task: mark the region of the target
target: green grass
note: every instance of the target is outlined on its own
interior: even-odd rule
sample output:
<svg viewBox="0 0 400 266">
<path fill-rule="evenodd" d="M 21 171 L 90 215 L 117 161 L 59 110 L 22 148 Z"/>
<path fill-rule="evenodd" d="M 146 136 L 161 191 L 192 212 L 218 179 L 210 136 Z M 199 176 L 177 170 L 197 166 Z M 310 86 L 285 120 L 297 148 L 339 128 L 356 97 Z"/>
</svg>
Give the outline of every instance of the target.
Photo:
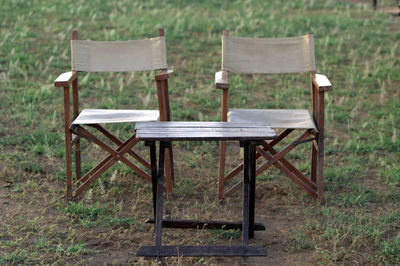
<svg viewBox="0 0 400 266">
<path fill-rule="evenodd" d="M 380 256 L 385 259 L 387 263 L 394 264 L 399 264 L 400 262 L 400 240 L 398 235 L 394 237 L 396 238 L 390 239 L 392 240 L 383 241 L 379 244 L 380 252 Z"/>
<path fill-rule="evenodd" d="M 20 263 L 24 263 L 25 261 L 25 254 L 24 256 L 23 252 L 17 253 L 13 252 L 13 253 L 2 256 L 0 256 L 0 262 L 1 264 L 12 263 L 16 264 Z"/>
<path fill-rule="evenodd" d="M 134 224 L 133 219 L 131 218 L 118 217 L 116 214 L 118 206 L 107 206 L 111 204 L 107 204 L 104 206 L 99 206 L 99 203 L 97 202 L 88 206 L 87 206 L 82 202 L 75 203 L 73 202 L 66 207 L 60 206 L 59 210 L 69 215 L 72 219 L 77 221 L 84 226 L 88 227 L 92 227 L 97 225 L 104 226 L 119 226 L 124 224 L 127 225 Z"/>
<path fill-rule="evenodd" d="M 240 230 L 228 229 L 230 230 L 218 229 L 214 229 L 210 230 L 211 234 L 214 238 L 230 240 L 235 239 L 241 238 L 240 237 L 242 233 Z"/>
<path fill-rule="evenodd" d="M 328 76 L 334 89 L 326 94 L 325 188 L 327 201 L 323 206 L 310 199 L 277 170 L 270 170 L 259 177 L 256 204 L 258 218 L 266 222 L 268 231 L 256 234 L 255 243 L 269 247 L 270 243 L 276 243 L 264 262 L 273 264 L 274 250 L 281 250 L 288 262 L 296 254 L 305 254 L 306 264 L 399 264 L 400 135 L 400 19 L 379 11 L 372 11 L 371 1 L 296 0 L 290 1 L 271 0 L 225 1 L 207 0 L 190 3 L 183 1 L 104 1 L 96 0 L 78 1 L 3 0 L 0 11 L 0 184 L 0 264 L 98 264 L 102 262 L 120 264 L 144 264 L 134 254 L 139 245 L 151 244 L 153 227 L 142 222 L 152 214 L 150 185 L 125 166 L 118 164 L 92 184 L 82 200 L 67 206 L 62 203 L 65 179 L 62 90 L 51 86 L 57 75 L 70 69 L 70 33 L 77 28 L 82 39 L 101 40 L 129 40 L 156 36 L 158 28 L 164 27 L 166 33 L 169 68 L 175 70 L 169 82 L 172 120 L 219 121 L 220 91 L 213 88 L 214 72 L 220 70 L 221 34 L 224 29 L 229 30 L 232 37 L 280 37 L 302 35 L 310 32 L 314 33 L 317 71 Z M 216 198 L 218 144 L 214 142 L 174 143 L 177 177 L 174 191 L 177 199 L 166 202 L 165 214 L 170 217 L 239 220 L 241 216 L 241 200 L 239 194 L 220 204 Z M 154 71 L 131 73 L 79 73 L 81 108 L 157 108 Z M 308 73 L 301 75 L 230 75 L 229 105 L 238 108 L 311 108 Z M 175 244 L 223 244 L 227 241 L 240 242 L 238 232 L 202 231 L 197 233 L 177 231 L 166 232 L 164 238 Z M 222 259 L 166 258 L 166 264 L 226 264 L 241 262 Z M 299 159 L 310 154 L 310 146 L 297 146 L 287 157 L 308 174 L 310 166 Z M 83 141 L 86 156 L 82 168 L 88 170 L 103 156 L 97 148 Z M 111 125 L 110 130 L 124 139 L 132 134 L 133 124 Z M 378 0 L 380 8 L 396 7 L 394 0 Z M 239 153 L 238 144 L 231 143 L 228 148 L 234 155 Z M 228 157 L 231 166 L 240 161 L 240 156 Z M 139 149 L 143 155 L 149 152 L 141 143 Z M 287 226 L 288 218 L 296 219 Z"/>
</svg>

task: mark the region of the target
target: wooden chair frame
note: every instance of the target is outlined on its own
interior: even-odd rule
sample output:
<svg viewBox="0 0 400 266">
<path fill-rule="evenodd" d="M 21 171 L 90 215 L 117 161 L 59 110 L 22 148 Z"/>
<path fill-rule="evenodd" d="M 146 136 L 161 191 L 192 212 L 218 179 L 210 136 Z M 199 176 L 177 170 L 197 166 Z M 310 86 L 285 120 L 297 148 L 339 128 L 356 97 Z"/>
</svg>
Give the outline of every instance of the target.
<svg viewBox="0 0 400 266">
<path fill-rule="evenodd" d="M 314 198 L 323 199 L 323 174 L 324 152 L 324 108 L 325 110 L 324 95 L 325 91 L 332 91 L 332 86 L 328 79 L 324 75 L 316 74 L 315 71 L 310 71 L 310 83 L 312 99 L 312 116 L 318 130 L 307 129 L 293 142 L 285 147 L 281 151 L 277 151 L 274 147 L 296 129 L 288 128 L 280 133 L 277 138 L 269 142 L 263 140 L 261 147 L 257 147 L 256 159 L 263 156 L 267 161 L 257 168 L 256 175 L 260 174 L 271 166 L 274 165 L 291 179 L 295 183 L 303 189 Z M 229 196 L 238 190 L 242 185 L 241 181 L 224 191 L 224 186 L 226 182 L 240 173 L 243 169 L 243 164 L 240 164 L 232 170 L 225 176 L 226 145 L 226 141 L 220 141 L 219 153 L 218 186 L 218 198 L 222 199 Z M 298 145 L 307 142 L 312 142 L 311 165 L 311 172 L 309 179 L 292 164 L 283 157 Z M 228 71 L 220 71 L 215 74 L 215 87 L 222 90 L 221 99 L 221 121 L 225 122 L 228 121 L 228 92 L 230 85 L 228 79 Z M 228 31 L 223 31 L 224 36 L 228 37 Z"/>
<path fill-rule="evenodd" d="M 70 200 L 78 198 L 87 187 L 109 168 L 119 160 L 128 166 L 147 181 L 152 182 L 151 175 L 144 171 L 126 157 L 128 154 L 135 159 L 144 167 L 151 170 L 150 163 L 132 149 L 139 141 L 135 134 L 124 142 L 110 132 L 100 124 L 88 124 L 86 125 L 98 131 L 118 147 L 114 149 L 91 133 L 82 125 L 75 125 L 71 122 L 78 117 L 79 113 L 78 84 L 78 71 L 72 71 L 61 74 L 54 82 L 54 87 L 62 87 L 64 92 L 64 123 L 65 139 L 66 161 L 66 199 Z M 98 146 L 103 149 L 110 154 L 94 167 L 82 176 L 81 169 L 81 151 L 80 138 L 83 138 L 98 145 Z M 168 79 L 173 72 L 173 70 L 161 69 L 160 73 L 155 75 L 159 110 L 159 117 L 160 121 L 170 121 L 170 111 L 168 91 Z M 172 183 L 174 178 L 172 145 L 165 150 L 165 175 L 166 185 L 165 189 L 167 193 L 172 193 Z M 76 180 L 74 184 L 72 181 L 72 147 L 75 147 L 75 164 Z M 72 31 L 72 40 L 78 40 L 78 35 L 77 31 Z M 72 108 L 73 112 L 71 121 L 71 108 L 70 89 L 72 86 Z M 164 37 L 164 29 L 160 29 L 157 34 Z M 72 189 L 77 186 L 75 190 Z"/>
</svg>

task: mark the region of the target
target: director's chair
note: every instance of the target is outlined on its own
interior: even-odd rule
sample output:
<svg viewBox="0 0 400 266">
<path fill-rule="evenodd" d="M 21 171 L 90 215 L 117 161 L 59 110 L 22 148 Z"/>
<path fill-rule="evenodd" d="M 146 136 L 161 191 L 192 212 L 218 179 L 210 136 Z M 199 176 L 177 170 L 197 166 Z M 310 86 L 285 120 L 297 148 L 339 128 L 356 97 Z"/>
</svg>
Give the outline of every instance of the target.
<svg viewBox="0 0 400 266">
<path fill-rule="evenodd" d="M 290 178 L 294 182 L 314 198 L 323 198 L 324 130 L 324 92 L 332 89 L 332 85 L 324 75 L 316 74 L 313 35 L 309 34 L 304 36 L 284 38 L 238 38 L 230 37 L 228 31 L 224 31 L 222 38 L 222 71 L 215 73 L 215 87 L 222 90 L 221 107 L 221 121 L 240 122 L 265 122 L 273 128 L 282 130 L 276 139 L 269 142 L 263 141 L 261 147 L 257 148 L 257 158 L 264 157 L 265 161 L 257 169 L 256 174 L 258 175 L 270 167 L 274 165 Z M 312 101 L 312 115 L 305 109 L 228 109 L 228 91 L 229 87 L 228 72 L 254 74 L 274 74 L 310 72 L 310 77 Z M 226 142 L 221 140 L 219 151 L 219 165 L 218 176 L 219 180 L 218 191 L 219 200 L 229 196 L 241 187 L 241 181 L 225 191 L 224 187 L 227 181 L 239 174 L 243 168 L 242 163 L 225 175 L 226 151 Z M 308 178 L 283 157 L 297 146 L 307 142 L 311 142 L 311 164 L 310 177 Z M 301 135 L 280 151 L 276 150 L 275 146 L 295 131 L 302 131 Z"/>
<path fill-rule="evenodd" d="M 134 133 L 128 140 L 123 141 L 105 128 L 103 124 L 116 123 L 131 123 L 141 121 L 170 121 L 170 112 L 168 92 L 168 79 L 173 71 L 167 69 L 167 57 L 164 30 L 160 28 L 158 37 L 139 40 L 121 41 L 96 41 L 78 40 L 78 32 L 73 30 L 71 44 L 71 57 L 72 71 L 61 74 L 54 82 L 54 87 L 62 87 L 64 91 L 64 120 L 66 163 L 66 194 L 68 201 L 80 196 L 85 189 L 102 174 L 114 164 L 119 161 L 125 164 L 146 180 L 151 182 L 151 176 L 130 160 L 127 155 L 132 157 L 145 168 L 150 169 L 150 164 L 132 148 L 139 142 Z M 159 110 L 126 110 L 104 109 L 85 109 L 79 112 L 78 87 L 78 72 L 125 72 L 144 71 L 146 70 L 161 70 L 155 76 Z M 81 138 L 96 144 L 109 154 L 104 159 L 85 174 L 81 175 Z M 166 191 L 171 194 L 173 177 L 173 157 L 172 148 L 167 148 L 165 165 Z M 118 147 L 114 148 L 91 132 L 88 127 L 97 130 L 104 137 Z M 75 173 L 76 179 L 73 184 L 72 171 L 72 147 L 75 147 Z M 73 112 L 71 121 L 70 93 L 70 87 L 72 87 L 72 98 Z"/>
</svg>

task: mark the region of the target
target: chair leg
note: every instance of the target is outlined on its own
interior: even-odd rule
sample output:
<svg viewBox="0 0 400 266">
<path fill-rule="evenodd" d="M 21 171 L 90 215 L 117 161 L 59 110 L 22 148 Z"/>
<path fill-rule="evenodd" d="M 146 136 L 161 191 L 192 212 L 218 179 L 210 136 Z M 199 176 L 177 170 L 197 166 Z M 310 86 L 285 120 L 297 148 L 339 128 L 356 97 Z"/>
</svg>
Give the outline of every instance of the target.
<svg viewBox="0 0 400 266">
<path fill-rule="evenodd" d="M 324 151 L 324 105 L 325 107 L 324 100 L 324 91 L 319 91 L 318 96 L 318 106 L 317 125 L 318 129 L 317 146 L 317 178 L 318 192 L 318 196 L 319 200 L 323 202 L 324 201 L 323 196 L 323 173 Z"/>
<path fill-rule="evenodd" d="M 72 190 L 72 156 L 71 151 L 72 153 L 71 136 L 71 132 L 68 130 L 66 130 L 65 139 L 66 154 L 65 152 L 66 160 L 66 185 L 67 201 L 69 201 L 73 199 Z"/>
<path fill-rule="evenodd" d="M 75 147 L 75 164 L 76 180 L 79 180 L 81 177 L 81 156 L 80 143 L 80 139 L 77 139 L 74 145 Z"/>
<path fill-rule="evenodd" d="M 316 178 L 317 170 L 317 158 L 318 154 L 317 153 L 317 148 L 316 150 L 315 145 L 313 141 L 312 143 L 312 147 L 311 170 L 311 181 L 314 181 L 312 182 L 317 183 L 317 176 Z"/>
<path fill-rule="evenodd" d="M 218 177 L 219 181 L 218 184 L 218 197 L 220 200 L 224 198 L 224 193 L 225 173 L 225 163 L 226 157 L 225 159 L 226 147 L 226 141 L 220 141 L 219 154 L 219 164 Z"/>
<path fill-rule="evenodd" d="M 72 160 L 71 156 L 72 144 L 71 145 L 72 138 L 72 133 L 69 128 L 71 122 L 70 111 L 70 95 L 69 86 L 65 87 L 64 88 L 64 128 L 65 138 L 65 142 L 66 170 L 66 187 L 67 201 L 72 200 Z"/>
<path fill-rule="evenodd" d="M 319 136 L 318 140 L 318 144 L 317 169 L 317 179 L 318 193 L 318 197 L 322 202 L 323 200 L 323 194 L 324 190 L 323 185 L 323 174 L 324 154 L 324 141 L 322 136 Z"/>
<path fill-rule="evenodd" d="M 322 202 L 323 200 L 323 196 L 324 192 L 323 185 L 323 168 L 324 158 L 323 156 L 321 157 L 318 156 L 317 176 L 318 188 L 318 197 Z"/>
</svg>

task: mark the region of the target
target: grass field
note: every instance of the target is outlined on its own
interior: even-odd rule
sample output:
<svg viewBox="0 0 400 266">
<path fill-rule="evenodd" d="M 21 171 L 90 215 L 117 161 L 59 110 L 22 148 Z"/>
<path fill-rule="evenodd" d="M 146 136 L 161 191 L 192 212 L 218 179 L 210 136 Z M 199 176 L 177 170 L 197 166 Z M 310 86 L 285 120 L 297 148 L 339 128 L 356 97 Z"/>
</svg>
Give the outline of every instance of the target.
<svg viewBox="0 0 400 266">
<path fill-rule="evenodd" d="M 151 186 L 122 164 L 115 166 L 92 185 L 81 201 L 68 205 L 63 201 L 65 177 L 62 91 L 52 85 L 57 75 L 70 69 L 70 33 L 77 28 L 82 39 L 101 40 L 125 40 L 156 36 L 158 27 L 166 31 L 169 68 L 175 71 L 169 82 L 172 120 L 219 120 L 220 91 L 213 88 L 214 72 L 220 69 L 220 37 L 223 29 L 229 29 L 231 36 L 250 37 L 279 37 L 314 34 L 317 65 L 317 72 L 328 76 L 334 89 L 326 95 L 325 205 L 314 201 L 277 170 L 272 169 L 259 177 L 256 198 L 256 219 L 267 224 L 267 231 L 257 233 L 251 243 L 265 246 L 269 252 L 267 258 L 249 258 L 249 264 L 293 265 L 328 264 L 400 264 L 400 18 L 372 10 L 371 1 L 295 0 L 197 1 L 190 4 L 183 1 L 106 1 L 96 0 L 76 1 L 2 0 L 0 11 L 0 264 L 152 264 L 134 255 L 139 246 L 153 244 L 154 228 L 143 222 L 151 216 Z M 241 215 L 241 193 L 236 194 L 222 203 L 217 200 L 217 164 L 218 142 L 174 143 L 176 166 L 175 202 L 166 201 L 165 211 L 168 217 L 240 220 Z M 155 73 L 144 73 L 80 74 L 81 107 L 118 108 L 157 108 Z M 311 108 L 308 75 L 235 75 L 231 74 L 230 106 L 261 108 Z M 164 232 L 165 244 L 238 244 L 241 240 L 238 231 L 186 231 L 169 229 Z M 241 258 L 166 258 L 164 264 L 241 264 Z M 301 170 L 308 172 L 310 166 L 299 158 L 310 153 L 310 147 L 304 144 L 289 156 Z M 83 169 L 89 169 L 102 155 L 99 149 L 84 143 L 92 157 L 84 161 Z M 112 126 L 121 137 L 128 137 L 134 125 Z M 379 0 L 380 7 L 395 7 L 395 0 Z M 228 148 L 239 154 L 238 144 L 232 143 Z M 228 158 L 232 165 L 241 158 Z"/>
</svg>

